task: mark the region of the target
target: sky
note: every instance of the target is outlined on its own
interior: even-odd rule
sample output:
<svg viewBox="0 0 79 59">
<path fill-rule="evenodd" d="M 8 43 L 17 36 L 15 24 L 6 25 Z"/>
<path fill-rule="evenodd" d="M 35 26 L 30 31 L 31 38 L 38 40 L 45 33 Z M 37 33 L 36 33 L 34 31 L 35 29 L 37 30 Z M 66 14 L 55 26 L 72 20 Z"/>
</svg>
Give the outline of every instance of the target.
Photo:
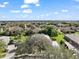
<svg viewBox="0 0 79 59">
<path fill-rule="evenodd" d="M 9 20 L 79 20 L 79 0 L 0 0 L 0 21 L 6 20 L 4 21 Z"/>
</svg>

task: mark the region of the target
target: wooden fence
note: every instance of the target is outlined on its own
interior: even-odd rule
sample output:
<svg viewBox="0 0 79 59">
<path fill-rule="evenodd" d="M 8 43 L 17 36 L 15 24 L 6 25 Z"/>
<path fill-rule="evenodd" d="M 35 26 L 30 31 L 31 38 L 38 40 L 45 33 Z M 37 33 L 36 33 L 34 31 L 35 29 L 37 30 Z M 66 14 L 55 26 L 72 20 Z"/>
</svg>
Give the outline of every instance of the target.
<svg viewBox="0 0 79 59">
<path fill-rule="evenodd" d="M 37 54 L 23 54 L 21 55 L 15 56 L 15 58 L 13 59 L 54 59 L 53 55 L 49 56 L 51 55 L 40 54 L 36 55 Z"/>
</svg>

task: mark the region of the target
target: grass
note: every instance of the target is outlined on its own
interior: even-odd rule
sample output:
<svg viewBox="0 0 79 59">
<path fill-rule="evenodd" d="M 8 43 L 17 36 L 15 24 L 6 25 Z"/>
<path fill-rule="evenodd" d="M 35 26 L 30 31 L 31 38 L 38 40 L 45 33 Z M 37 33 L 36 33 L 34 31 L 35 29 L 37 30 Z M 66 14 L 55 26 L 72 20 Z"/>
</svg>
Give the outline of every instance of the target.
<svg viewBox="0 0 79 59">
<path fill-rule="evenodd" d="M 74 33 L 79 35 L 79 32 L 76 32 Z"/>
<path fill-rule="evenodd" d="M 64 39 L 64 35 L 61 34 L 56 37 L 53 38 L 56 39 L 57 42 L 60 42 L 64 40 L 63 37 Z"/>
<path fill-rule="evenodd" d="M 11 39 L 17 42 L 22 42 L 26 41 L 27 38 L 28 40 L 28 36 L 25 36 L 22 35 L 18 36 L 11 36 Z"/>
<path fill-rule="evenodd" d="M 6 54 L 7 53 L 0 53 L 0 58 L 3 58 Z"/>
<path fill-rule="evenodd" d="M 5 56 L 5 51 L 4 53 L 5 49 L 4 47 L 6 46 L 4 42 L 0 41 L 0 58 Z"/>
<path fill-rule="evenodd" d="M 58 36 L 52 37 L 53 38 L 59 43 L 62 41 L 64 41 L 64 34 L 63 33 L 58 31 Z"/>
</svg>

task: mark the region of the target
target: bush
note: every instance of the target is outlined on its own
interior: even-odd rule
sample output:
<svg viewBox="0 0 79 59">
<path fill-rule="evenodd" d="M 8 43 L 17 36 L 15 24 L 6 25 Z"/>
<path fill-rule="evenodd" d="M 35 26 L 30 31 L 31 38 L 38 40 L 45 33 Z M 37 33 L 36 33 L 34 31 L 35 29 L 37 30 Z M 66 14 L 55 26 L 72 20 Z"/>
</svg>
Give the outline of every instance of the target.
<svg viewBox="0 0 79 59">
<path fill-rule="evenodd" d="M 31 30 L 29 30 L 25 32 L 25 35 L 30 36 L 35 33 Z"/>
<path fill-rule="evenodd" d="M 4 53 L 5 49 L 5 43 L 1 41 L 0 42 L 0 57 L 4 56 L 4 55 L 5 51 Z"/>
<path fill-rule="evenodd" d="M 41 51 L 47 50 L 49 46 L 52 46 L 52 41 L 49 37 L 49 36 L 42 34 L 34 34 L 36 35 L 32 35 L 29 40 L 22 44 L 18 46 L 18 49 L 16 51 L 17 54 L 21 54 L 26 53 L 30 54 L 33 53 L 41 53 Z"/>
<path fill-rule="evenodd" d="M 60 49 L 52 48 L 51 48 L 44 53 L 47 54 L 48 58 L 49 59 L 78 59 L 79 55 L 72 50 L 69 50 L 67 49 L 63 46 L 62 45 Z M 52 58 L 49 56 L 52 55 Z"/>
<path fill-rule="evenodd" d="M 16 35 L 18 36 L 11 36 L 11 40 L 12 40 L 18 43 L 21 43 L 28 39 L 28 36 L 20 35 Z"/>
<path fill-rule="evenodd" d="M 42 53 L 41 53 L 37 54 L 39 53 L 35 54 L 39 56 L 39 54 L 43 55 L 42 54 L 44 55 L 42 57 L 45 57 L 45 59 L 78 59 L 79 57 L 79 55 L 72 50 L 69 50 L 67 49 L 63 46 L 62 46 L 59 48 L 54 48 L 49 46 L 47 50 L 46 50 Z M 29 48 L 30 46 L 27 45 L 28 48 L 24 49 L 25 50 L 21 51 L 23 48 L 19 47 L 22 49 L 20 50 L 19 48 L 20 51 L 18 51 L 19 53 L 22 52 L 20 53 L 25 54 L 25 51 L 30 52 L 31 52 L 32 49 Z M 20 58 L 24 59 L 22 58 L 26 59 L 28 57 L 26 56 Z M 41 55 L 40 57 L 38 58 L 41 58 Z M 29 49 L 28 51 L 26 50 Z M 21 46 L 22 46 L 22 45 L 21 44 Z M 24 45 L 24 47 L 25 47 L 25 46 Z M 26 54 L 27 54 L 27 53 L 26 52 Z M 29 58 L 30 58 L 30 57 L 29 56 Z"/>
</svg>

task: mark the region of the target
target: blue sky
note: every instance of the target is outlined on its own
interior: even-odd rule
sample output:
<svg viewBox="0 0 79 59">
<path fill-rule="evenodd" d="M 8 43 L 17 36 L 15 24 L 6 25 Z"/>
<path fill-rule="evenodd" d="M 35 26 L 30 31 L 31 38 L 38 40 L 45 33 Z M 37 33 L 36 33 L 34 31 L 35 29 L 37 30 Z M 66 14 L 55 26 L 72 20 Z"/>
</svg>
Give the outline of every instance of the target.
<svg viewBox="0 0 79 59">
<path fill-rule="evenodd" d="M 0 0 L 0 20 L 79 20 L 79 0 Z"/>
</svg>

